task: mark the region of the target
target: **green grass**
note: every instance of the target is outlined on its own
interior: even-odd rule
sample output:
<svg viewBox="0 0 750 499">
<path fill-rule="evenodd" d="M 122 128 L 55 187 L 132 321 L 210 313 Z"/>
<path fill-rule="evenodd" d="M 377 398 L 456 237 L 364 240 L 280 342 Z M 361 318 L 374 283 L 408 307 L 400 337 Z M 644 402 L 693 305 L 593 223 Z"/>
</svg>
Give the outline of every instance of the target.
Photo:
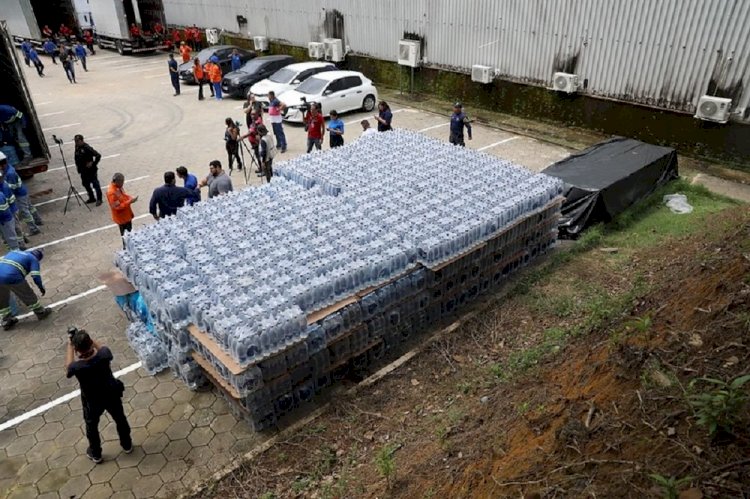
<svg viewBox="0 0 750 499">
<path fill-rule="evenodd" d="M 690 234 L 705 226 L 706 218 L 710 215 L 740 204 L 735 201 L 711 192 L 703 186 L 691 184 L 683 179 L 678 179 L 660 188 L 646 199 L 625 211 L 604 227 L 595 227 L 596 232 L 587 231 L 577 243 L 581 244 L 586 238 L 589 245 L 594 238 L 598 244 L 623 248 L 638 248 L 657 245 L 670 237 L 678 237 Z M 662 199 L 665 194 L 684 193 L 694 209 L 692 213 L 681 215 L 672 213 L 664 204 Z"/>
</svg>

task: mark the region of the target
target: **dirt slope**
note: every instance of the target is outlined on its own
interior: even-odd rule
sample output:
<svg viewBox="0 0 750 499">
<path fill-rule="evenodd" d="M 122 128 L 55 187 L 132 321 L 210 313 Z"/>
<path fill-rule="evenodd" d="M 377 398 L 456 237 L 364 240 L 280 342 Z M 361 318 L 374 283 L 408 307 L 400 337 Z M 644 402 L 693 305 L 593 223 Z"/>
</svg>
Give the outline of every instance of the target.
<svg viewBox="0 0 750 499">
<path fill-rule="evenodd" d="M 736 210 L 711 217 L 711 232 L 674 241 L 662 246 L 619 255 L 593 250 L 559 267 L 530 289 L 514 294 L 434 344 L 401 369 L 355 397 L 335 396 L 331 408 L 308 428 L 288 438 L 199 495 L 209 497 L 607 497 L 660 497 L 681 490 L 684 497 L 750 497 L 750 437 L 747 405 L 732 432 L 721 431 L 713 438 L 698 422 L 685 396 L 712 388 L 703 383 L 690 388 L 690 380 L 703 376 L 729 381 L 750 371 L 750 211 Z"/>
</svg>

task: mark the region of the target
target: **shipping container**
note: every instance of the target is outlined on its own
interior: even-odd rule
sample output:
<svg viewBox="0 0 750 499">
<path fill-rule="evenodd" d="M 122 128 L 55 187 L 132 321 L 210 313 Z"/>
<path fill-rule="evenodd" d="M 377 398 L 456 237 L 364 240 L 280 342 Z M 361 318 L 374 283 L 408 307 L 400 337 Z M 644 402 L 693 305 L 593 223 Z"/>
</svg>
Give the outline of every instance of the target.
<svg viewBox="0 0 750 499">
<path fill-rule="evenodd" d="M 0 18 L 7 20 L 7 30 L 17 44 L 28 38 L 34 46 L 40 47 L 44 40 L 43 27 L 48 26 L 56 35 L 61 25 L 65 25 L 72 30 L 75 35 L 79 34 L 77 15 L 72 0 L 3 0 Z"/>
<path fill-rule="evenodd" d="M 121 54 L 129 54 L 150 51 L 166 47 L 162 39 L 153 32 L 153 28 L 156 23 L 164 24 L 163 6 L 160 0 L 87 0 L 99 48 L 111 48 L 116 50 Z M 131 25 L 136 25 L 141 32 L 137 35 L 132 34 L 130 29 Z"/>
<path fill-rule="evenodd" d="M 25 120 L 24 134 L 28 140 L 32 156 L 14 164 L 21 178 L 27 178 L 47 170 L 49 159 L 49 149 L 36 113 L 15 48 L 5 21 L 0 21 L 0 77 L 4 83 L 1 104 L 9 105 L 22 112 Z M 2 148 L 7 157 L 15 159 L 18 152 L 12 143 L 3 144 Z M 2 136 L 5 137 L 5 129 Z"/>
</svg>

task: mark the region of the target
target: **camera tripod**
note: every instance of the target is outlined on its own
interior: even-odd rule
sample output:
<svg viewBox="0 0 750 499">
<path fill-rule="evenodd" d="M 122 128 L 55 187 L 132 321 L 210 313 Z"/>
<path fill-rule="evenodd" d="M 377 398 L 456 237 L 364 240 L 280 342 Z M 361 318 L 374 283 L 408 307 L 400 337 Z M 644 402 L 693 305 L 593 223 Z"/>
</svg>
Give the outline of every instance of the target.
<svg viewBox="0 0 750 499">
<path fill-rule="evenodd" d="M 257 170 L 262 170 L 261 166 L 260 166 L 253 150 L 246 144 L 244 140 L 240 139 L 239 141 L 240 145 L 239 148 L 243 163 L 244 167 L 243 171 L 244 175 L 245 184 L 249 184 L 250 175 Z M 250 158 L 250 165 L 245 162 L 244 150 L 247 150 Z"/>
<path fill-rule="evenodd" d="M 69 202 L 72 196 L 75 198 L 79 205 L 84 205 L 91 212 L 91 208 L 84 201 L 73 185 L 68 169 L 68 167 L 62 147 L 63 143 L 63 139 L 58 139 L 56 135 L 52 135 L 54 142 L 58 145 L 63 162 L 64 168 L 69 184 L 69 188 L 64 208 L 64 214 L 66 214 Z"/>
</svg>

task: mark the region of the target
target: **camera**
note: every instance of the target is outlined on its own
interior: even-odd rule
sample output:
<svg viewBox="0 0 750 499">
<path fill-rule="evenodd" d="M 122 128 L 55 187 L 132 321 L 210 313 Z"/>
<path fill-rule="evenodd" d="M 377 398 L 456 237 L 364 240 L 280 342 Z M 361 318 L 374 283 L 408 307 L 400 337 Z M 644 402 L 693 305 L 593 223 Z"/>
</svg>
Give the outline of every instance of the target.
<svg viewBox="0 0 750 499">
<path fill-rule="evenodd" d="M 70 326 L 67 331 L 67 334 L 71 342 L 75 334 L 79 332 L 79 330 L 78 328 L 74 326 Z"/>
<path fill-rule="evenodd" d="M 305 113 L 309 112 L 312 103 L 308 103 L 306 97 L 302 96 L 301 99 L 302 103 L 299 107 L 302 112 Z"/>
</svg>

